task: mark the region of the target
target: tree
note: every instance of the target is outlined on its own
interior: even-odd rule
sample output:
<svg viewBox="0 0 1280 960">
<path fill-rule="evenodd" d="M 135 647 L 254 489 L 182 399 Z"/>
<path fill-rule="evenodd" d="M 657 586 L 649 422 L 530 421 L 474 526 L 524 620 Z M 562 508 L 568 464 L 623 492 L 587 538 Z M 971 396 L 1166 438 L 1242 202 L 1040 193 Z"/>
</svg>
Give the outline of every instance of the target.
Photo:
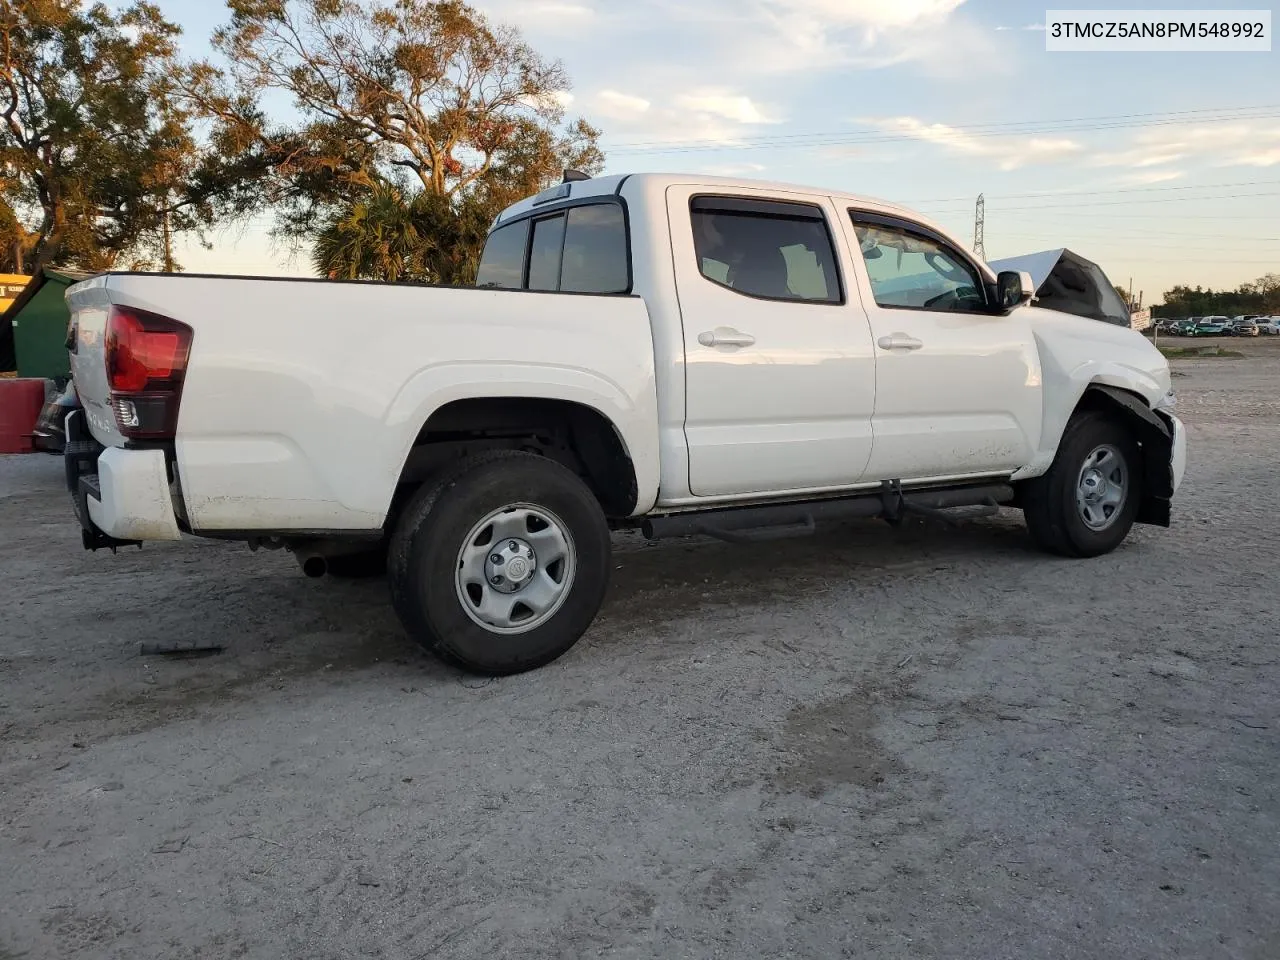
<svg viewBox="0 0 1280 960">
<path fill-rule="evenodd" d="M 490 219 L 483 205 L 470 195 L 457 201 L 424 191 L 408 199 L 395 187 L 377 184 L 361 198 L 334 214 L 316 235 L 311 258 L 319 273 L 334 279 L 430 280 L 448 284 L 461 284 L 473 280 Z"/>
<path fill-rule="evenodd" d="M 160 262 L 173 270 L 172 236 L 210 223 L 215 215 L 214 197 L 226 184 L 207 172 L 196 190 L 191 188 L 205 161 L 193 135 L 190 115 L 170 96 L 179 28 L 165 20 L 154 3 L 139 2 L 115 15 L 101 2 L 88 7 L 79 0 L 0 0 L 0 240 L 14 268 L 35 271 L 50 263 L 70 263 L 90 269 L 106 269 L 123 261 L 134 267 Z"/>
<path fill-rule="evenodd" d="M 352 0 L 229 0 L 232 21 L 214 35 L 214 44 L 230 65 L 194 64 L 185 73 L 188 100 L 215 123 L 215 140 L 246 169 L 269 171 L 265 198 L 277 208 L 277 232 L 298 242 L 323 238 L 312 258 L 325 273 L 465 280 L 450 263 L 474 264 L 484 233 L 473 226 L 516 198 L 543 188 L 569 166 L 595 172 L 602 164 L 597 131 L 584 121 L 565 122 L 564 104 L 569 84 L 561 65 L 538 56 L 512 27 L 496 26 L 461 0 L 396 0 L 393 4 Z M 297 125 L 273 124 L 260 104 L 266 90 L 286 93 L 302 119 Z M 409 243 L 424 248 L 410 256 Z"/>
<path fill-rule="evenodd" d="M 1194 290 L 1184 285 L 1176 286 L 1164 294 L 1164 303 L 1152 312 L 1162 317 L 1264 315 L 1280 315 L 1280 274 L 1270 273 L 1254 281 L 1241 284 L 1235 291 L 1215 291 L 1197 286 Z"/>
</svg>

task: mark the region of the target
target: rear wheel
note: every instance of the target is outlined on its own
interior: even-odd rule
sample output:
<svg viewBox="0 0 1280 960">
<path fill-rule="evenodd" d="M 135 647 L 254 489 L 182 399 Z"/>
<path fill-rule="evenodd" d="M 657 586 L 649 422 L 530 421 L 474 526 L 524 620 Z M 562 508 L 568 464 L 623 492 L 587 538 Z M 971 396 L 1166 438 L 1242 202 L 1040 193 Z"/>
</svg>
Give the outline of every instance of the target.
<svg viewBox="0 0 1280 960">
<path fill-rule="evenodd" d="M 500 676 L 532 669 L 554 660 L 574 645 L 596 616 L 607 587 L 611 546 L 607 524 L 596 498 L 579 477 L 561 465 L 533 454 L 501 451 L 474 457 L 417 491 L 397 520 L 388 557 L 388 575 L 394 607 L 409 633 L 441 658 L 474 672 Z"/>
<path fill-rule="evenodd" d="M 1035 542 L 1047 551 L 1070 557 L 1093 557 L 1112 551 L 1126 538 L 1135 520 L 1142 489 L 1141 462 L 1139 448 L 1126 427 L 1098 411 L 1083 411 L 1070 420 L 1050 470 L 1043 476 L 1026 482 L 1022 498 L 1027 526 Z"/>
</svg>

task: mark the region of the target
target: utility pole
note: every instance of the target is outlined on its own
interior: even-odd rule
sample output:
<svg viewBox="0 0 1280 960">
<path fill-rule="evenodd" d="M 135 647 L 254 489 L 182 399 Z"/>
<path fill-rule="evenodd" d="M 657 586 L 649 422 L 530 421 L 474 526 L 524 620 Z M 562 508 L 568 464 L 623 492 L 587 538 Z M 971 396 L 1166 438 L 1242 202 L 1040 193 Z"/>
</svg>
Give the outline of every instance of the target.
<svg viewBox="0 0 1280 960">
<path fill-rule="evenodd" d="M 976 202 L 975 213 L 974 242 L 974 251 L 982 261 L 986 261 L 984 230 L 985 224 L 985 200 L 983 194 L 979 194 Z"/>
</svg>

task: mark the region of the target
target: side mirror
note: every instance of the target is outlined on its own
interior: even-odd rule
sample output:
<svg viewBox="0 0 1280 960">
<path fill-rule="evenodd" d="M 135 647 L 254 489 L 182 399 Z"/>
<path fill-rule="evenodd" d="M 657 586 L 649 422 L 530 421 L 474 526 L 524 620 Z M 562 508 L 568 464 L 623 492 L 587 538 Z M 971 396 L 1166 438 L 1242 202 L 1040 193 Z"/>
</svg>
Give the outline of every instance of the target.
<svg viewBox="0 0 1280 960">
<path fill-rule="evenodd" d="M 1035 297 L 1035 288 L 1030 274 L 1025 271 L 1003 271 L 998 274 L 996 285 L 999 305 L 1005 312 L 1030 301 Z"/>
</svg>

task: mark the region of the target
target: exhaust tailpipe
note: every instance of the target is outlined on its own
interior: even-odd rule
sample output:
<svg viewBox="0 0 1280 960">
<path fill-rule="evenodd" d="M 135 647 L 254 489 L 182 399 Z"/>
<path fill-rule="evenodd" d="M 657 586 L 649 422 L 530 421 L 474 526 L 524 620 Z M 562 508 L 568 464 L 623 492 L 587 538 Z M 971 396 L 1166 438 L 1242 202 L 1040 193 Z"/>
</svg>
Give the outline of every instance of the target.
<svg viewBox="0 0 1280 960">
<path fill-rule="evenodd" d="M 302 570 L 306 576 L 312 578 L 318 578 L 324 576 L 327 571 L 327 561 L 323 556 L 313 555 L 307 555 L 298 557 Z"/>
</svg>

